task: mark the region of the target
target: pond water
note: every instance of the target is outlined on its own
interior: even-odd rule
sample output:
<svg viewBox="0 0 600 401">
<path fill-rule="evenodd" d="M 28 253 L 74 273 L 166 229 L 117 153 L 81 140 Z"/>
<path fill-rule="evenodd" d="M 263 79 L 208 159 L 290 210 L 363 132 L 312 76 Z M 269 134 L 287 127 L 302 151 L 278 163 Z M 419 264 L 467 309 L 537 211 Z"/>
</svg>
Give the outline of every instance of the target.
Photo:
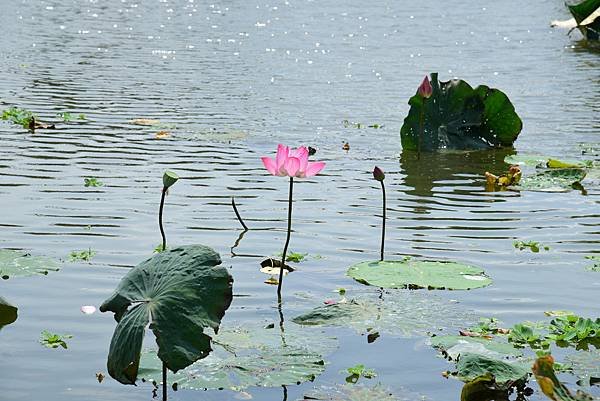
<svg viewBox="0 0 600 401">
<path fill-rule="evenodd" d="M 43 121 L 57 121 L 57 130 L 41 130 L 33 136 L 13 124 L 0 123 L 0 248 L 24 249 L 66 261 L 61 271 L 44 277 L 13 279 L 0 283 L 1 294 L 19 307 L 19 319 L 0 333 L 0 400 L 151 400 L 151 385 L 123 386 L 109 378 L 98 384 L 95 373 L 105 371 L 107 351 L 115 324 L 111 314 L 82 315 L 80 305 L 98 305 L 109 296 L 127 270 L 149 256 L 160 241 L 156 218 L 163 170 L 172 169 L 182 177 L 166 199 L 165 224 L 170 244 L 202 243 L 217 249 L 234 277 L 234 300 L 222 324 L 250 321 L 264 325 L 278 321 L 275 289 L 258 270 L 261 259 L 280 252 L 285 238 L 288 181 L 266 174 L 259 156 L 273 155 L 277 143 L 318 147 L 317 159 L 328 162 L 323 174 L 296 184 L 291 250 L 312 255 L 284 280 L 284 316 L 288 319 L 336 296 L 335 288 L 364 293 L 365 288 L 344 275 L 348 265 L 379 257 L 380 191 L 370 172 L 375 164 L 384 169 L 388 191 L 387 256 L 452 259 L 483 267 L 495 282 L 488 288 L 462 292 L 436 292 L 437 296 L 479 316 L 497 317 L 507 326 L 523 320 L 540 320 L 547 309 L 568 309 L 585 316 L 597 317 L 600 274 L 587 271 L 584 256 L 600 250 L 600 189 L 590 185 L 586 193 L 485 192 L 484 171 L 503 172 L 506 153 L 538 153 L 570 158 L 581 155 L 580 143 L 597 143 L 600 124 L 600 54 L 573 34 L 549 28 L 549 20 L 569 18 L 561 1 L 527 2 L 518 1 L 480 2 L 457 0 L 443 7 L 431 0 L 411 4 L 395 1 L 216 1 L 116 0 L 4 2 L 0 19 L 0 107 L 17 106 L 36 112 Z M 399 130 L 408 111 L 407 101 L 425 74 L 437 70 L 443 80 L 458 76 L 475 85 L 484 83 L 507 92 L 525 124 L 513 151 L 425 155 L 420 160 L 400 150 Z M 351 329 L 337 328 L 324 332 L 339 337 L 339 349 L 326 357 L 327 370 L 313 382 L 286 388 L 288 400 L 296 400 L 314 386 L 344 383 L 344 369 L 361 362 L 379 373 L 376 379 L 395 392 L 439 400 L 460 399 L 461 381 L 442 378 L 441 372 L 452 367 L 425 344 L 425 336 L 402 338 L 384 334 L 372 344 Z M 230 391 L 177 391 L 172 400 L 233 400 L 241 397 Z M 43 348 L 37 341 L 43 329 L 73 335 L 68 350 Z M 231 253 L 241 230 L 229 203 L 233 194 L 250 229 Z M 247 389 L 256 400 L 282 400 L 284 389 Z M 546 252 L 517 251 L 513 240 L 536 240 L 551 248 Z M 71 251 L 91 248 L 97 252 L 91 263 L 67 261 Z M 134 118 L 160 119 L 160 128 L 131 125 Z M 62 124 L 56 113 L 85 114 L 86 119 Z M 342 120 L 383 125 L 381 129 L 344 127 Z M 83 177 L 97 177 L 106 185 L 96 188 L 83 186 Z M 167 139 L 154 138 L 159 129 L 172 132 Z"/>
</svg>

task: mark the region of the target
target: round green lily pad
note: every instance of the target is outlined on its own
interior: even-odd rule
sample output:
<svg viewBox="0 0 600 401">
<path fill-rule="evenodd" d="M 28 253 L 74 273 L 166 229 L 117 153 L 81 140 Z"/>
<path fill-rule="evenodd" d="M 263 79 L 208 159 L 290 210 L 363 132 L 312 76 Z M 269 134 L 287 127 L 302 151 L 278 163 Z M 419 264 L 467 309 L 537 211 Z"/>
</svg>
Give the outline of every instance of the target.
<svg viewBox="0 0 600 401">
<path fill-rule="evenodd" d="M 362 262 L 352 266 L 347 270 L 347 275 L 364 284 L 386 288 L 405 288 L 414 289 L 421 288 L 434 289 L 465 290 L 484 287 L 490 285 L 492 281 L 481 268 L 454 262 L 407 260 L 400 261 L 372 261 Z"/>
<path fill-rule="evenodd" d="M 49 258 L 37 256 L 33 256 L 25 252 L 6 249 L 0 249 L 0 278 L 5 279 L 15 276 L 47 275 L 51 271 L 58 271 L 59 269 L 57 262 Z"/>
</svg>

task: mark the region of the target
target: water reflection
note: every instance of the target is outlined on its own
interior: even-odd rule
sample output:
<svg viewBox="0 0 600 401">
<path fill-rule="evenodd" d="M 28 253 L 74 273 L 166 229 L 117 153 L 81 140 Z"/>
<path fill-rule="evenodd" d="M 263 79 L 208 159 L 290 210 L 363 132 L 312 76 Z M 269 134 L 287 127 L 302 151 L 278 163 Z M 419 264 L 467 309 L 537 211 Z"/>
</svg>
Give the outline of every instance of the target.
<svg viewBox="0 0 600 401">
<path fill-rule="evenodd" d="M 508 166 L 504 161 L 505 156 L 516 154 L 515 149 L 510 148 L 506 149 L 496 149 L 479 151 L 422 153 L 420 159 L 415 151 L 402 151 L 400 159 L 401 172 L 404 176 L 404 184 L 408 187 L 403 191 L 408 195 L 414 195 L 418 197 L 417 204 L 414 208 L 414 213 L 429 213 L 435 204 L 439 204 L 439 200 L 429 199 L 435 197 L 441 193 L 451 193 L 455 195 L 467 195 L 483 190 L 485 181 L 484 173 L 488 171 L 498 173 L 506 171 Z"/>
</svg>

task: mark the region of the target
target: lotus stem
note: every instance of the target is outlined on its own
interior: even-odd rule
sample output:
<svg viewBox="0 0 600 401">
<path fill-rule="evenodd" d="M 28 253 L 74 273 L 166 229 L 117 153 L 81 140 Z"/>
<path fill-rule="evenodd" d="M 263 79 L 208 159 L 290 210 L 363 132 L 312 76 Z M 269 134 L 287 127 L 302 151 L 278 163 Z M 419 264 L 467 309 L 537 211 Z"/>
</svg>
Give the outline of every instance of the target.
<svg viewBox="0 0 600 401">
<path fill-rule="evenodd" d="M 277 291 L 278 299 L 278 303 L 281 304 L 282 298 L 281 291 L 282 287 L 283 275 L 287 252 L 291 234 L 291 228 L 292 206 L 293 182 L 293 177 L 290 177 L 289 195 L 288 204 L 288 216 L 287 235 L 286 240 L 283 251 L 281 266 L 279 276 L 278 286 Z"/>
<path fill-rule="evenodd" d="M 162 191 L 161 200 L 159 210 L 159 226 L 162 238 L 162 251 L 166 251 L 166 238 L 163 226 L 162 218 L 165 198 L 167 192 L 167 188 L 165 186 Z"/>
<path fill-rule="evenodd" d="M 234 197 L 232 197 L 232 206 L 238 220 L 244 229 L 244 231 L 248 231 L 249 230 L 247 226 L 243 220 L 237 208 Z"/>
<path fill-rule="evenodd" d="M 424 106 L 425 100 L 423 97 L 423 105 L 421 109 L 420 116 L 420 122 L 419 127 L 420 127 L 418 139 L 417 144 L 417 160 L 420 160 L 421 150 L 421 146 L 422 138 L 424 134 L 423 130 L 424 130 L 423 124 L 424 116 Z"/>
<path fill-rule="evenodd" d="M 382 209 L 383 207 L 382 222 L 382 231 L 381 244 L 380 257 L 380 261 L 384 261 L 384 247 L 385 239 L 386 217 L 386 194 L 385 189 L 384 182 L 382 179 L 381 183 L 382 191 L 383 202 Z"/>
<path fill-rule="evenodd" d="M 162 373 L 163 389 L 162 387 L 163 393 L 163 401 L 167 401 L 167 368 L 165 363 L 163 361 L 162 366 Z"/>
</svg>

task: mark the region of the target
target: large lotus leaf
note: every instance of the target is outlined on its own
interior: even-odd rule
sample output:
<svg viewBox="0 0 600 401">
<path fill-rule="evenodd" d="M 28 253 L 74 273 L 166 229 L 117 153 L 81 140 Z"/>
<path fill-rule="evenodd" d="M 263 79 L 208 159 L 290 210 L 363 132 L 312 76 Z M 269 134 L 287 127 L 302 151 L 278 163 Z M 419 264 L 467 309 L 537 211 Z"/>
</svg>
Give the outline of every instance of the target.
<svg viewBox="0 0 600 401">
<path fill-rule="evenodd" d="M 417 93 L 409 100 L 410 110 L 401 129 L 401 139 L 403 150 L 413 150 L 434 151 L 440 149 L 482 149 L 490 147 L 509 146 L 513 144 L 522 128 L 522 123 L 506 95 L 497 89 L 481 86 L 474 89 L 465 81 L 456 79 L 445 82 L 438 81 L 438 73 L 431 73 L 432 96 L 426 99 Z"/>
<path fill-rule="evenodd" d="M 142 343 L 146 326 L 149 322 L 159 347 L 158 356 L 171 371 L 175 372 L 188 366 L 197 360 L 207 356 L 211 349 L 209 336 L 202 331 L 210 326 L 216 333 L 222 318 L 232 299 L 232 278 L 225 267 L 218 266 L 221 262 L 219 255 L 209 247 L 198 245 L 192 245 L 175 248 L 158 254 L 138 265 L 123 277 L 114 294 L 101 305 L 100 311 L 113 311 L 118 324 L 111 341 L 108 359 L 108 372 L 114 378 L 123 384 L 134 384 L 136 380 Z"/>
<path fill-rule="evenodd" d="M 301 401 L 315 400 L 322 401 L 400 401 L 415 400 L 421 398 L 411 394 L 405 397 L 399 398 L 395 396 L 388 390 L 384 387 L 380 385 L 369 387 L 361 385 L 348 384 L 346 385 L 340 385 L 333 387 L 324 386 L 310 391 L 305 395 Z"/>
<path fill-rule="evenodd" d="M 249 387 L 274 387 L 311 381 L 325 369 L 325 363 L 318 349 L 328 353 L 337 347 L 337 341 L 314 330 L 304 330 L 288 326 L 283 333 L 277 328 L 259 328 L 246 325 L 242 327 L 223 330 L 213 338 L 213 345 L 219 346 L 211 355 L 170 376 L 169 382 L 176 383 L 178 388 L 197 389 L 226 389 L 239 391 Z M 161 382 L 161 365 L 155 352 L 147 352 L 142 354 L 139 376 L 147 381 Z"/>
<path fill-rule="evenodd" d="M 560 382 L 556 376 L 554 369 L 554 359 L 549 354 L 538 358 L 531 369 L 541 390 L 547 397 L 554 401 L 593 401 L 595 398 L 583 392 L 579 391 L 574 395 L 570 392 L 570 390 Z"/>
<path fill-rule="evenodd" d="M 507 361 L 495 358 L 490 358 L 482 355 L 465 353 L 461 356 L 456 365 L 457 370 L 456 375 L 459 379 L 465 382 L 469 382 L 474 380 L 479 377 L 487 374 L 491 374 L 497 384 L 510 386 L 515 383 L 525 381 L 530 372 L 529 368 L 530 364 L 515 362 L 510 363 Z"/>
<path fill-rule="evenodd" d="M 443 330 L 452 327 L 468 325 L 476 320 L 474 316 L 454 305 L 433 296 L 410 291 L 397 291 L 381 299 L 375 295 L 361 297 L 345 302 L 320 306 L 304 314 L 295 317 L 291 320 L 298 324 L 308 326 L 333 326 L 350 327 L 362 334 L 375 332 L 386 333 L 390 335 L 407 338 L 425 335 L 430 332 Z"/>
<path fill-rule="evenodd" d="M 428 261 L 414 260 L 410 259 L 398 261 L 368 261 L 359 263 L 350 267 L 347 271 L 347 275 L 364 284 L 386 288 L 408 288 L 413 289 L 418 288 L 459 290 L 465 290 L 484 287 L 490 285 L 492 281 L 481 268 L 454 262 Z"/>
<path fill-rule="evenodd" d="M 600 8 L 600 0 L 586 0 L 573 4 L 568 4 L 569 10 L 575 19 L 583 35 L 589 40 L 598 40 L 600 37 L 600 18 L 597 13 Z"/>
<path fill-rule="evenodd" d="M 9 303 L 4 298 L 0 297 L 0 330 L 4 326 L 13 323 L 17 318 L 17 308 Z"/>
<path fill-rule="evenodd" d="M 573 186 L 585 178 L 587 172 L 585 169 L 575 168 L 566 168 L 562 169 L 549 169 L 539 172 L 534 175 L 522 177 L 518 185 L 509 187 L 509 189 L 521 191 L 522 190 L 548 192 L 566 192 L 571 190 Z"/>
<path fill-rule="evenodd" d="M 438 350 L 443 351 L 452 359 L 457 359 L 460 355 L 468 353 L 481 355 L 496 358 L 501 358 L 517 356 L 521 356 L 522 352 L 505 341 L 495 338 L 491 339 L 487 339 L 483 337 L 473 337 L 450 335 L 432 337 L 430 340 L 431 345 Z"/>
<path fill-rule="evenodd" d="M 51 259 L 45 257 L 33 256 L 25 252 L 5 249 L 1 249 L 0 252 L 0 277 L 3 279 L 7 279 L 11 277 L 18 276 L 46 275 L 51 271 L 56 271 L 60 270 L 57 263 Z"/>
<path fill-rule="evenodd" d="M 591 349 L 587 351 L 580 351 L 576 353 L 570 354 L 565 357 L 566 360 L 569 364 L 574 375 L 576 375 L 582 384 L 587 385 L 600 383 L 600 350 L 596 349 Z"/>
</svg>

